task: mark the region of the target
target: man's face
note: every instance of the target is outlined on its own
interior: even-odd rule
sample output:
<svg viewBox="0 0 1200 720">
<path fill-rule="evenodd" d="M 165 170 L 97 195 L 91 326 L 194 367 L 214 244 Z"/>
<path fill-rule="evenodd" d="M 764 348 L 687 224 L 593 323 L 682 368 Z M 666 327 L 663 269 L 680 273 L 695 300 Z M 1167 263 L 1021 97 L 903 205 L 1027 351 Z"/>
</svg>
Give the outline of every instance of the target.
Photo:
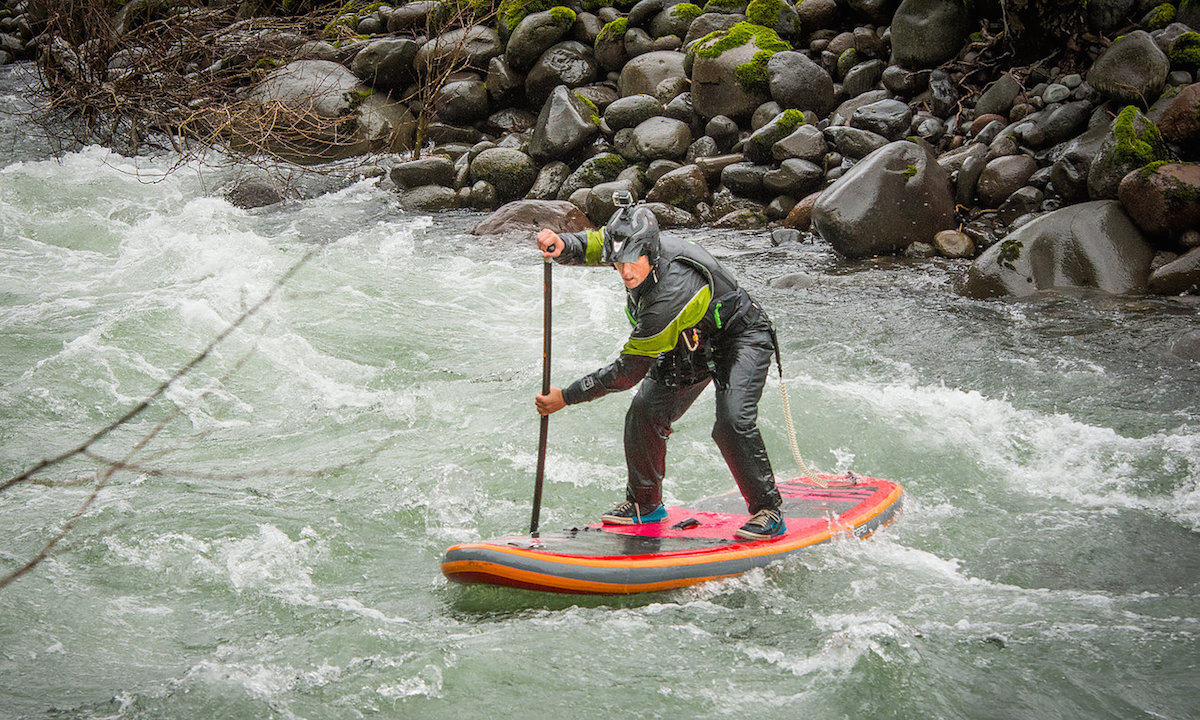
<svg viewBox="0 0 1200 720">
<path fill-rule="evenodd" d="M 620 275 L 626 288 L 632 289 L 641 285 L 649 274 L 651 270 L 651 267 L 648 256 L 643 255 L 633 262 L 615 262 L 613 265 Z"/>
</svg>

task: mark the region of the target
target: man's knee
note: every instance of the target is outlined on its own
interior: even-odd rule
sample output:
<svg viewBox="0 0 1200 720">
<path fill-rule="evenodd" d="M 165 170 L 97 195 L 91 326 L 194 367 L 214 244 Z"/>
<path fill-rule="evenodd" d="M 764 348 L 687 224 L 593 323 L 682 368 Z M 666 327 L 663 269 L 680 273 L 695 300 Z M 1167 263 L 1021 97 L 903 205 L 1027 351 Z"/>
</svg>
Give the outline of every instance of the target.
<svg viewBox="0 0 1200 720">
<path fill-rule="evenodd" d="M 727 417 L 718 417 L 713 427 L 711 435 L 719 447 L 729 447 L 754 437 L 757 433 L 756 423 L 752 422 L 746 422 Z"/>
</svg>

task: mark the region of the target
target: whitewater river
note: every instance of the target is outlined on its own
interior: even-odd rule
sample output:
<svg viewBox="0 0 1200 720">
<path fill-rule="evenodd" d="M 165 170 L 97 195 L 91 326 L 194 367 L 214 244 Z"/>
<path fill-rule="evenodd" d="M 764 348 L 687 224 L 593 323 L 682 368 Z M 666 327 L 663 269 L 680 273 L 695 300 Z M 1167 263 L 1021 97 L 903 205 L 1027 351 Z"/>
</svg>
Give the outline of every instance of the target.
<svg viewBox="0 0 1200 720">
<path fill-rule="evenodd" d="M 0 591 L 0 718 L 557 718 L 619 713 L 655 718 L 1200 718 L 1200 365 L 1170 352 L 1198 324 L 1195 300 L 1056 296 L 1017 302 L 963 300 L 952 289 L 960 264 L 841 263 L 820 242 L 773 247 L 765 233 L 702 233 L 700 240 L 733 267 L 777 322 L 802 453 L 817 466 L 898 480 L 908 492 L 904 516 L 868 542 L 838 541 L 742 577 L 677 591 L 625 598 L 579 598 L 448 584 L 438 566 L 447 545 L 527 529 L 536 456 L 541 349 L 541 263 L 528 238 L 478 239 L 468 234 L 481 215 L 408 213 L 367 180 L 330 194 L 255 211 L 236 210 L 216 193 L 229 171 L 191 163 L 168 175 L 173 156 L 131 158 L 89 146 L 52 159 L 19 118 L 0 121 L 0 482 L 77 447 L 155 392 L 294 271 L 273 296 L 140 414 L 75 455 L 0 493 L 0 574 L 21 568 L 68 524 L 70 530 L 45 561 Z M 542 527 L 591 522 L 623 496 L 620 426 L 629 396 L 614 396 L 552 417 Z M 628 331 L 615 272 L 555 267 L 554 380 L 562 385 L 612 358 Z M 672 436 L 667 498 L 682 504 L 733 486 L 709 435 L 713 405 L 707 393 Z M 775 372 L 762 403 L 761 424 L 779 475 L 794 474 Z M 805 289 L 778 289 L 771 280 L 798 271 L 815 281 Z"/>
</svg>

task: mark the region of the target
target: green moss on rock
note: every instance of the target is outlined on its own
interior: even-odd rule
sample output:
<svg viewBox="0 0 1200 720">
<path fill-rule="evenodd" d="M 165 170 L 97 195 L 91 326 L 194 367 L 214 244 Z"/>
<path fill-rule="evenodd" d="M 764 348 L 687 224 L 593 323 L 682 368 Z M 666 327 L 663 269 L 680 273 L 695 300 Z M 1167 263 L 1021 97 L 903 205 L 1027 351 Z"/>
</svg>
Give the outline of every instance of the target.
<svg viewBox="0 0 1200 720">
<path fill-rule="evenodd" d="M 752 23 L 773 28 L 779 23 L 779 16 L 782 6 L 782 0 L 751 0 L 748 5 L 746 11 L 747 20 Z"/>
<path fill-rule="evenodd" d="M 556 6 L 550 9 L 551 17 L 556 24 L 568 27 L 575 23 L 577 16 L 576 12 L 569 8 L 561 6 Z"/>
<path fill-rule="evenodd" d="M 699 57 L 710 58 L 718 57 L 726 51 L 753 42 L 760 50 L 773 54 L 781 51 L 793 49 L 790 43 L 780 39 L 774 29 L 744 21 L 736 24 L 727 31 L 715 31 L 709 34 L 698 43 L 696 53 Z"/>
<path fill-rule="evenodd" d="M 528 14 L 548 10 L 556 5 L 556 0 L 501 0 L 498 10 L 500 24 L 503 26 L 503 30 L 510 33 Z"/>
<path fill-rule="evenodd" d="M 1193 68 L 1200 67 L 1200 32 L 1187 32 L 1180 35 L 1171 45 L 1169 58 L 1172 66 L 1183 68 Z"/>
<path fill-rule="evenodd" d="M 626 35 L 628 28 L 628 18 L 621 17 L 605 24 L 596 37 L 596 43 L 599 44 L 621 39 Z"/>
<path fill-rule="evenodd" d="M 767 64 L 770 58 L 774 53 L 763 50 L 756 52 L 751 61 L 737 66 L 735 70 L 736 77 L 742 89 L 749 93 L 761 95 L 769 95 L 770 91 Z"/>
<path fill-rule="evenodd" d="M 615 179 L 628 165 L 627 161 L 620 155 L 616 153 L 606 153 L 594 157 L 584 162 L 579 168 L 580 174 L 579 179 L 590 186 Z"/>
<path fill-rule="evenodd" d="M 1123 109 L 1115 121 L 1113 131 L 1116 141 L 1113 157 L 1116 162 L 1141 167 L 1164 158 L 1166 154 L 1166 147 L 1160 132 L 1154 124 L 1142 116 L 1137 107 L 1130 105 Z M 1135 118 L 1143 117 L 1144 123 L 1135 123 Z"/>
<path fill-rule="evenodd" d="M 586 106 L 590 113 L 589 118 L 593 125 L 599 126 L 601 122 L 601 118 L 598 107 L 595 103 L 585 96 L 579 93 L 573 93 L 574 97 Z"/>
<path fill-rule="evenodd" d="M 788 109 L 775 117 L 769 125 L 776 129 L 772 132 L 757 132 L 751 135 L 751 140 L 764 148 L 774 144 L 780 138 L 785 137 L 793 132 L 801 125 L 806 123 L 803 112 L 797 109 Z"/>
<path fill-rule="evenodd" d="M 997 257 L 997 264 L 1010 270 L 1015 270 L 1014 262 L 1021 257 L 1023 246 L 1023 242 L 1015 238 L 1008 238 L 1001 243 L 1001 247 Z"/>
<path fill-rule="evenodd" d="M 1147 28 L 1151 30 L 1156 30 L 1164 28 L 1174 22 L 1176 15 L 1176 10 L 1175 6 L 1167 3 L 1163 3 L 1154 8 L 1149 15 L 1146 21 Z"/>
<path fill-rule="evenodd" d="M 687 20 L 693 20 L 704 12 L 700 6 L 690 3 L 681 3 L 674 6 L 673 10 L 677 17 Z"/>
</svg>

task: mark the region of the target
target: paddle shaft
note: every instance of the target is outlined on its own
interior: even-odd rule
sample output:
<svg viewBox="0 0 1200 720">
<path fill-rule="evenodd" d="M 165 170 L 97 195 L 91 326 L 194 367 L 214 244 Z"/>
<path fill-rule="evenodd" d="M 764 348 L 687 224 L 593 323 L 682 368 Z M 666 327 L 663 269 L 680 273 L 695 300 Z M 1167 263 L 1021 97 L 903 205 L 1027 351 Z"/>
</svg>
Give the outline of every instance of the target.
<svg viewBox="0 0 1200 720">
<path fill-rule="evenodd" d="M 550 392 L 551 334 L 552 260 L 548 256 L 544 260 L 543 289 L 543 304 L 544 308 L 543 337 L 542 396 Z M 537 536 L 539 521 L 544 479 L 547 448 L 549 415 L 541 415 L 535 486 L 530 527 L 530 536 Z"/>
</svg>

